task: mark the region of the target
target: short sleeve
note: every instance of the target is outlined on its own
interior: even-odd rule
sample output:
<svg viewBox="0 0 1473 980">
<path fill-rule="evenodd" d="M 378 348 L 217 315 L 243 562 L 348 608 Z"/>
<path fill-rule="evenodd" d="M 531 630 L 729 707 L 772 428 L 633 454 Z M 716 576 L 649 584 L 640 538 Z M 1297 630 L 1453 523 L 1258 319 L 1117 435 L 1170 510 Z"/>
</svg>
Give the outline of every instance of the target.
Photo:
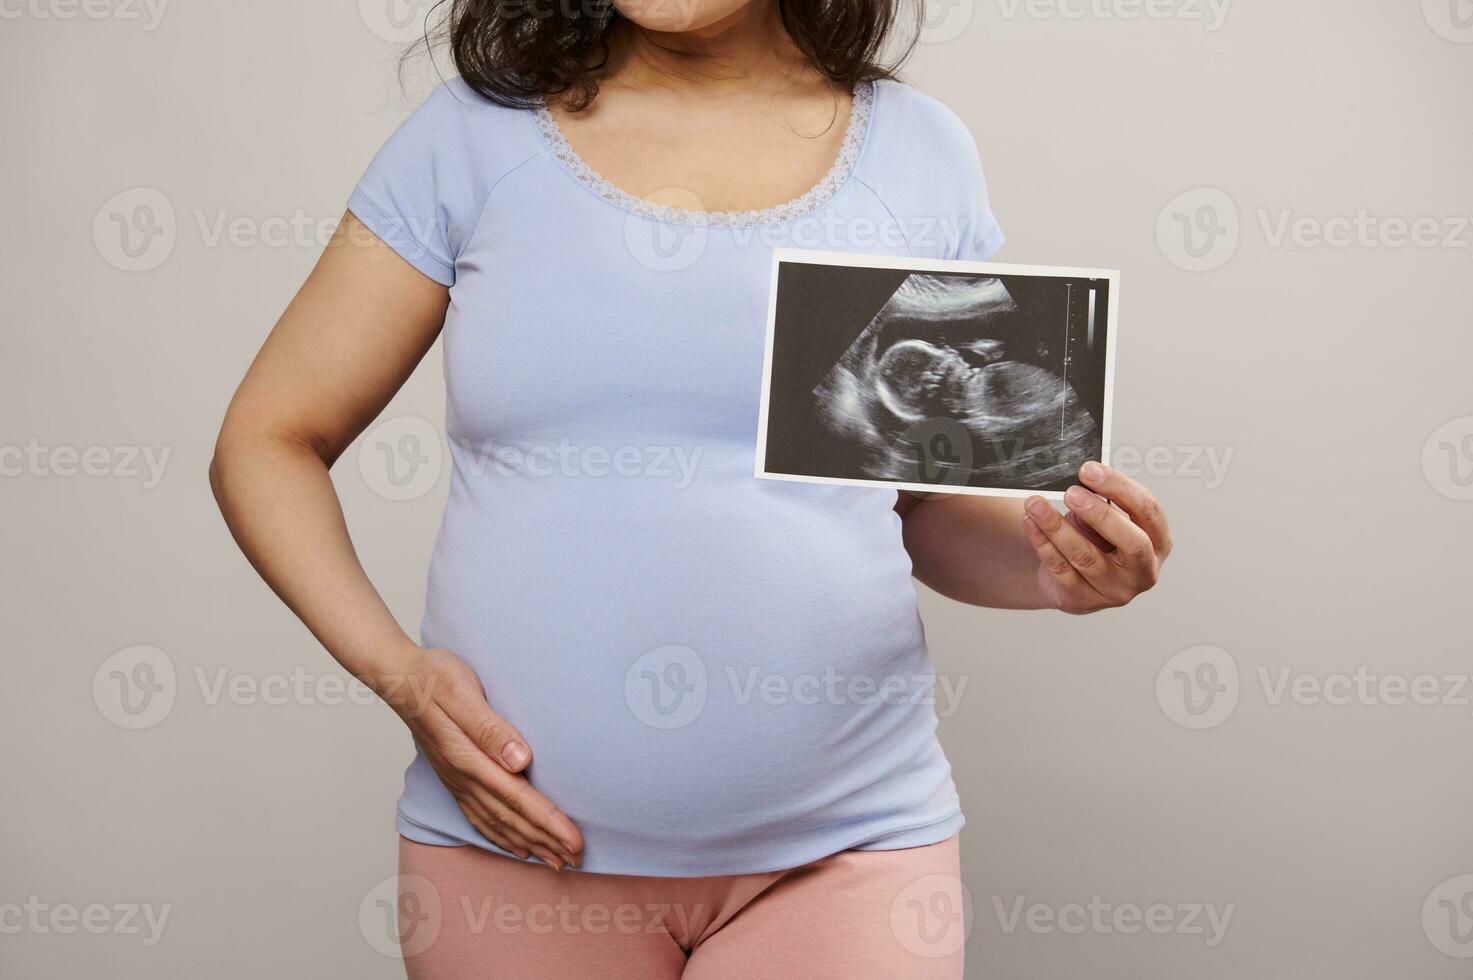
<svg viewBox="0 0 1473 980">
<path fill-rule="evenodd" d="M 979 163 L 976 167 L 973 180 L 968 185 L 961 210 L 962 218 L 959 227 L 957 258 L 976 261 L 990 260 L 1003 246 L 1005 238 L 999 223 L 991 209 L 985 178 Z"/>
<path fill-rule="evenodd" d="M 449 88 L 442 84 L 401 124 L 374 158 L 350 196 L 347 208 L 386 244 L 423 274 L 442 285 L 453 286 L 459 245 L 457 232 L 467 211 L 475 209 L 474 190 L 467 171 L 464 107 Z"/>
<path fill-rule="evenodd" d="M 956 195 L 956 251 L 953 257 L 961 260 L 986 261 L 998 252 L 1005 240 L 1001 227 L 992 209 L 987 183 L 977 146 L 970 132 L 962 121 L 948 110 L 946 114 L 952 131 L 946 139 L 954 173 L 949 184 Z"/>
<path fill-rule="evenodd" d="M 992 208 L 977 144 L 965 122 L 944 103 L 901 82 L 886 80 L 876 82 L 876 99 L 871 116 L 871 131 L 855 172 L 887 211 L 915 233 L 906 235 L 909 252 L 916 257 L 984 261 L 993 257 L 1005 240 Z"/>
</svg>

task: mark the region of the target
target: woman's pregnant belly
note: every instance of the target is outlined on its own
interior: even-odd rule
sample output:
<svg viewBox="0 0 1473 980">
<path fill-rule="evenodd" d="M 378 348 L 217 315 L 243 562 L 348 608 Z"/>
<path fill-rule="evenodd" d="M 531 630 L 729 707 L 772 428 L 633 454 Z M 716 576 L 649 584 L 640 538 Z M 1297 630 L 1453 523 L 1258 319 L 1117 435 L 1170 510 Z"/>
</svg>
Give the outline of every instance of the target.
<svg viewBox="0 0 1473 980">
<path fill-rule="evenodd" d="M 706 452 L 694 467 L 627 456 L 623 470 L 584 465 L 573 446 L 573 464 L 517 469 L 514 455 L 492 473 L 472 473 L 458 453 L 455 484 L 432 563 L 422 642 L 455 651 L 479 672 L 491 705 L 526 736 L 535 755 L 528 778 L 583 830 L 584 869 L 596 872 L 685 876 L 740 873 L 794 866 L 852 846 L 934 842 L 954 833 L 961 823 L 948 765 L 935 738 L 934 685 L 891 494 L 884 491 L 753 480 L 750 454 Z M 399 812 L 405 835 L 490 845 L 469 826 L 422 757 L 411 766 Z"/>
</svg>

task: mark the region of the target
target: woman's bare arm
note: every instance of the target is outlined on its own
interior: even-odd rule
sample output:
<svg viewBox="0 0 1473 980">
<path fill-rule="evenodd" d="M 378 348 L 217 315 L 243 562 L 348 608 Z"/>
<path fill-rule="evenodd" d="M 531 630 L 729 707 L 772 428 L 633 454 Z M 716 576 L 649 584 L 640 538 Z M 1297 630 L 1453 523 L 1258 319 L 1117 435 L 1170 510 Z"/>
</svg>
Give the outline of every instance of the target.
<svg viewBox="0 0 1473 980">
<path fill-rule="evenodd" d="M 259 574 L 343 666 L 386 699 L 407 724 L 472 824 L 496 844 L 519 854 L 536 853 L 554 865 L 573 863 L 583 844 L 576 828 L 519 774 L 532 758 L 525 739 L 490 709 L 475 673 L 449 651 L 422 651 L 397 623 L 359 564 L 329 472 L 331 465 L 392 398 L 436 339 L 448 305 L 448 290 L 415 270 L 348 213 L 316 267 L 266 341 L 229 405 L 210 468 L 210 481 L 232 535 Z"/>
<path fill-rule="evenodd" d="M 1023 500 L 958 495 L 921 497 L 902 491 L 897 509 L 902 515 L 905 546 L 911 557 L 916 578 L 947 597 L 973 605 L 1011 609 L 1039 609 L 1047 605 L 1036 584 L 1039 561 L 1022 530 Z"/>
<path fill-rule="evenodd" d="M 349 215 L 262 347 L 233 398 L 220 431 L 210 470 L 211 484 L 233 536 L 262 577 L 344 667 L 378 690 L 377 675 L 400 672 L 416 647 L 394 619 L 358 563 L 328 469 L 402 385 L 437 337 L 448 301 L 448 290 L 416 272 Z"/>
</svg>

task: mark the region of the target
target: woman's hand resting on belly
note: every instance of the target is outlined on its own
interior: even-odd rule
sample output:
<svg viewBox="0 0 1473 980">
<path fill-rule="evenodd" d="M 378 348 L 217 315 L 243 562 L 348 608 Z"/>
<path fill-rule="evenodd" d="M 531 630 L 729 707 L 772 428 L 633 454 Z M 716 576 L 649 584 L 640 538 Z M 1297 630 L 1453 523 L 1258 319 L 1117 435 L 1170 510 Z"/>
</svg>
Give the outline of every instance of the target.
<svg viewBox="0 0 1473 980">
<path fill-rule="evenodd" d="M 465 662 L 449 650 L 424 650 L 409 666 L 400 688 L 404 696 L 387 698 L 410 729 L 429 762 L 472 826 L 494 844 L 525 859 L 532 853 L 559 870 L 578 863 L 584 841 L 574 824 L 520 774 L 532 760 L 526 739 L 491 709 L 479 678 Z"/>
</svg>

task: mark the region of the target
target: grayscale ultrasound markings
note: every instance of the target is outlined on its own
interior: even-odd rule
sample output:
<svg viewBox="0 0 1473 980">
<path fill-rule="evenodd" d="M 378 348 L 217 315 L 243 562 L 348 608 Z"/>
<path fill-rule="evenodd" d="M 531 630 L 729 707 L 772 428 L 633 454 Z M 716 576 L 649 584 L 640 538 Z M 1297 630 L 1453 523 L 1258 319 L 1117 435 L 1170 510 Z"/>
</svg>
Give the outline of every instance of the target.
<svg viewBox="0 0 1473 980">
<path fill-rule="evenodd" d="M 1070 363 L 1069 342 L 1069 336 L 1070 316 L 1072 312 L 1072 283 L 1066 285 L 1066 306 L 1064 322 L 1064 346 L 1063 367 L 1060 378 L 1060 399 L 1061 407 L 1060 430 L 1060 439 L 1065 438 L 1067 418 L 1063 410 L 1066 400 L 1068 369 Z"/>
<path fill-rule="evenodd" d="M 899 259 L 783 250 L 775 261 L 757 475 L 802 482 L 850 483 L 1008 495 L 1059 494 L 1072 482 L 1084 461 L 1102 458 L 1106 448 L 1113 347 L 1112 317 L 1098 306 L 1102 290 L 1107 307 L 1116 301 L 1118 276 L 1110 272 Z M 1075 304 L 1076 287 L 1089 301 Z"/>
</svg>

